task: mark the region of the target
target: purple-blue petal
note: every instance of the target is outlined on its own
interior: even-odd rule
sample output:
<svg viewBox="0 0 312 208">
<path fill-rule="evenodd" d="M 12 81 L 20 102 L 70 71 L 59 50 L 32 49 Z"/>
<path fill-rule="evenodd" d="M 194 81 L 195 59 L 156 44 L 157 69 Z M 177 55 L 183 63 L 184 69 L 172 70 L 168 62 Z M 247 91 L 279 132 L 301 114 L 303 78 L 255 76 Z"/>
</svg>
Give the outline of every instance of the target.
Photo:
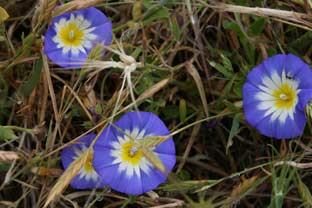
<svg viewBox="0 0 312 208">
<path fill-rule="evenodd" d="M 265 111 L 263 110 L 259 110 L 257 107 L 257 103 L 250 103 L 252 104 L 243 105 L 243 107 L 245 114 L 245 118 L 248 122 L 250 125 L 255 126 L 264 119 Z M 269 115 L 268 115 L 269 117 L 271 116 Z"/>
<path fill-rule="evenodd" d="M 302 73 L 302 69 L 305 65 L 307 66 L 300 58 L 292 54 L 287 54 L 289 55 L 285 55 L 285 70 L 288 74 L 289 73 L 295 78 Z"/>
<path fill-rule="evenodd" d="M 282 124 L 281 122 L 277 120 L 273 122 L 271 121 L 269 116 L 261 120 L 255 127 L 256 128 L 265 136 L 280 139 L 288 139 L 300 136 L 303 132 L 306 121 L 305 114 L 301 111 L 296 111 L 294 114 L 294 120 L 289 117 L 287 117 L 285 123 Z"/>
<path fill-rule="evenodd" d="M 99 178 L 100 179 L 95 181 L 91 180 L 87 180 L 84 178 L 80 178 L 80 174 L 78 174 L 78 175 L 74 177 L 70 183 L 71 187 L 75 188 L 76 189 L 89 189 L 98 188 L 102 188 L 106 186 L 106 183 L 102 180 Z"/>
<path fill-rule="evenodd" d="M 166 175 L 158 170 L 156 169 L 152 169 L 152 171 L 151 171 L 147 174 L 142 171 L 141 172 L 141 179 L 143 186 L 143 193 L 150 191 L 158 187 L 159 185 L 160 184 L 166 181 L 167 175 Z"/>
<path fill-rule="evenodd" d="M 100 174 L 104 171 L 104 172 L 107 170 L 104 170 L 106 168 L 113 165 L 112 162 L 116 159 L 110 155 L 112 150 L 112 149 L 104 147 L 105 146 L 101 146 L 97 144 L 95 145 L 94 146 L 94 152 L 93 165 L 96 171 Z"/>
<path fill-rule="evenodd" d="M 302 89 L 298 95 L 300 101 L 301 102 L 297 104 L 298 109 L 301 109 L 299 110 L 304 111 L 305 108 L 308 103 L 312 98 L 312 88 L 310 89 Z"/>
<path fill-rule="evenodd" d="M 105 147 L 111 149 L 112 149 L 111 143 L 115 141 L 117 141 L 117 136 L 122 136 L 122 134 L 118 134 L 120 133 L 111 125 L 108 125 L 101 133 L 97 141 L 96 142 L 96 146 L 95 144 L 94 149 L 101 147 Z"/>
<path fill-rule="evenodd" d="M 250 82 L 246 82 L 243 86 L 243 105 L 255 104 L 259 103 L 259 101 L 256 97 L 256 94 L 263 91 L 256 87 L 252 84 Z"/>
<path fill-rule="evenodd" d="M 166 174 L 169 174 L 172 170 L 176 162 L 176 156 L 174 155 L 165 154 L 157 153 L 157 155 L 162 162 L 165 167 Z"/>
<path fill-rule="evenodd" d="M 249 73 L 247 76 L 247 78 L 246 82 L 248 82 L 256 87 L 257 87 L 257 86 L 262 84 L 262 80 L 264 76 L 268 76 L 267 75 L 263 66 L 261 65 L 257 65 L 259 66 L 254 67 Z"/>
<path fill-rule="evenodd" d="M 307 64 L 304 64 L 300 69 L 297 74 L 294 78 L 294 79 L 299 81 L 299 85 L 298 88 L 301 89 L 312 89 L 312 84 L 311 80 L 312 76 L 312 72 L 310 68 Z"/>
<path fill-rule="evenodd" d="M 285 67 L 285 63 L 286 55 L 282 54 L 278 54 L 278 55 L 273 56 L 264 60 L 262 63 L 262 65 L 265 70 L 267 75 L 272 76 L 270 75 L 274 72 L 277 72 L 280 76 Z"/>
<path fill-rule="evenodd" d="M 116 122 L 116 125 L 120 128 L 125 130 L 127 129 L 131 131 L 135 128 L 137 128 L 141 130 L 145 129 L 145 135 L 153 135 L 164 136 L 170 134 L 169 130 L 167 128 L 161 120 L 155 115 L 153 113 L 140 111 L 137 111 L 133 112 L 129 112 L 124 115 L 120 120 Z"/>
<path fill-rule="evenodd" d="M 93 7 L 90 7 L 86 9 L 77 10 L 72 12 L 76 15 L 81 15 L 85 18 L 83 19 L 92 20 L 90 28 L 91 27 L 96 27 L 101 26 L 105 24 L 111 24 L 110 20 L 99 10 Z"/>
</svg>

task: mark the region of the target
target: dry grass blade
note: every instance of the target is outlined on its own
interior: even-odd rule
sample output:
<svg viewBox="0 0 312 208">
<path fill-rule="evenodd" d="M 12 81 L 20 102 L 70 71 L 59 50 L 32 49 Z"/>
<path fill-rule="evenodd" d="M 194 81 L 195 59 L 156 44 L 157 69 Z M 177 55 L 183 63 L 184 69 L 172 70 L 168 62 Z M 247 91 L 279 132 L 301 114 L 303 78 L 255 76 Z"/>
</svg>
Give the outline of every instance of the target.
<svg viewBox="0 0 312 208">
<path fill-rule="evenodd" d="M 250 178 L 246 179 L 245 179 L 239 184 L 235 187 L 234 188 L 231 193 L 229 199 L 228 197 L 229 203 L 229 207 L 231 207 L 235 204 L 239 202 L 239 200 L 245 196 L 245 195 L 256 187 L 255 183 L 256 183 L 259 177 L 257 175 Z"/>
<path fill-rule="evenodd" d="M 232 191 L 230 196 L 232 197 L 236 197 L 240 195 L 244 192 L 251 187 L 258 178 L 258 176 L 254 176 L 248 179 L 246 179 L 241 183 L 235 187 Z"/>
<path fill-rule="evenodd" d="M 169 77 L 160 81 L 148 89 L 143 92 L 138 98 L 136 101 L 137 102 L 142 101 L 153 96 L 156 93 L 166 86 L 170 81 Z M 125 111 L 134 105 L 136 103 L 131 103 L 122 109 L 121 111 Z"/>
<path fill-rule="evenodd" d="M 150 150 L 150 149 L 143 146 L 142 145 L 142 150 L 144 155 L 148 161 L 152 163 L 157 169 L 164 173 L 166 172 L 166 169 L 164 165 L 160 159 L 159 159 L 157 155 L 155 155 L 153 151 Z"/>
<path fill-rule="evenodd" d="M 207 101 L 203 84 L 199 74 L 197 70 L 191 62 L 187 62 L 186 64 L 186 68 L 188 72 L 193 78 L 195 82 L 200 95 L 201 100 L 203 105 L 205 114 L 207 117 L 209 116 L 208 111 L 208 106 Z"/>
<path fill-rule="evenodd" d="M 52 83 L 50 71 L 47 58 L 45 54 L 44 56 L 44 52 L 42 52 L 43 64 L 44 73 L 45 77 L 48 87 L 52 103 L 53 110 L 54 112 L 55 120 L 58 121 L 59 115 L 57 106 L 56 97 L 54 91 L 53 85 Z"/>
<path fill-rule="evenodd" d="M 41 176 L 56 177 L 58 177 L 62 175 L 63 171 L 63 170 L 55 168 L 38 167 L 33 167 L 31 170 L 32 173 L 37 174 Z"/>
<path fill-rule="evenodd" d="M 38 29 L 41 24 L 45 21 L 49 21 L 50 18 L 53 10 L 55 7 L 58 1 L 56 0 L 40 0 L 39 3 L 39 5 L 36 10 L 32 20 L 32 26 L 35 32 Z"/>
<path fill-rule="evenodd" d="M 274 165 L 274 166 L 278 166 L 285 165 L 298 168 L 302 169 L 311 168 L 312 166 L 312 162 L 306 163 L 299 163 L 292 161 L 278 161 L 280 162 L 276 162 Z"/>
<path fill-rule="evenodd" d="M 312 29 L 312 23 L 308 21 L 305 20 L 308 19 L 312 20 L 312 15 L 310 14 L 301 13 L 276 9 L 267 8 L 251 7 L 242 6 L 227 4 L 221 3 L 217 3 L 213 5 L 209 4 L 206 2 L 201 0 L 200 2 L 206 6 L 215 9 L 219 10 L 223 12 L 231 12 L 236 13 L 251 14 L 259 16 L 268 17 L 272 17 L 289 21 L 295 22 L 308 27 L 307 29 Z"/>
<path fill-rule="evenodd" d="M 146 90 L 138 97 L 137 101 L 140 101 L 153 96 L 153 95 L 164 87 L 169 83 L 170 79 L 169 78 L 165 78 L 167 79 L 164 79 L 160 81 L 154 85 L 150 88 Z"/>
<path fill-rule="evenodd" d="M 0 201 L 0 205 L 4 205 L 2 206 L 9 208 L 14 207 L 15 208 L 16 206 L 17 205 L 13 202 L 9 201 Z"/>
<path fill-rule="evenodd" d="M 76 0 L 69 2 L 65 4 L 64 4 L 57 8 L 53 14 L 53 18 L 54 17 L 58 16 L 66 12 L 70 11 L 77 10 L 85 8 L 92 6 L 94 6 L 98 4 L 103 2 L 103 0 L 87 0 L 89 1 L 83 0 Z"/>
<path fill-rule="evenodd" d="M 91 150 L 89 148 L 87 151 L 83 152 L 79 158 L 78 158 L 73 162 L 70 165 L 58 180 L 51 190 L 46 200 L 44 207 L 46 207 L 61 194 L 63 190 L 67 187 L 70 182 L 78 173 L 82 167 L 83 167 L 87 160 Z"/>
<path fill-rule="evenodd" d="M 171 137 L 170 135 L 168 136 L 148 136 L 141 140 L 136 141 L 141 145 L 148 148 L 152 148 L 157 146 Z"/>
<path fill-rule="evenodd" d="M 16 152 L 10 151 L 0 151 L 0 162 L 8 162 L 13 161 L 20 158 L 18 154 Z"/>
<path fill-rule="evenodd" d="M 176 172 L 179 173 L 181 171 L 185 164 L 186 159 L 187 159 L 192 148 L 194 143 L 195 142 L 201 126 L 201 123 L 200 123 L 196 125 L 195 125 L 192 131 L 192 133 L 189 140 L 188 139 L 188 143 L 183 155 L 180 163 L 178 167 Z"/>
<path fill-rule="evenodd" d="M 41 0 L 40 3 L 40 7 L 39 22 L 44 21 L 42 20 L 47 20 L 51 17 L 50 16 L 58 1 L 56 0 Z"/>
</svg>

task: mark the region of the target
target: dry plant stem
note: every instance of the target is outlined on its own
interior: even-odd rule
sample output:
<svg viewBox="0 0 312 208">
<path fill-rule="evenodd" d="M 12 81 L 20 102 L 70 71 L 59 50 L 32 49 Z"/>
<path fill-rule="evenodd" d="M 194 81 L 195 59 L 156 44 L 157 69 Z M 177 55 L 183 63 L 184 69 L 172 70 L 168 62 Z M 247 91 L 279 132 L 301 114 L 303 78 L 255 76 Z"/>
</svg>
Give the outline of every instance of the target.
<svg viewBox="0 0 312 208">
<path fill-rule="evenodd" d="M 18 154 L 16 152 L 12 151 L 1 151 L 0 149 L 0 162 L 8 162 L 19 159 L 20 158 Z"/>
<path fill-rule="evenodd" d="M 39 120 L 39 124 L 43 123 L 45 120 L 47 105 L 49 91 L 48 87 L 45 83 L 44 80 L 45 82 L 45 77 L 42 76 L 41 79 L 42 80 L 41 83 L 41 87 L 40 87 L 42 92 L 42 96 L 40 97 L 41 99 L 41 105 L 38 110 L 39 119 L 37 120 Z"/>
<path fill-rule="evenodd" d="M 13 161 L 10 167 L 5 176 L 5 178 L 3 182 L 0 187 L 0 190 L 2 190 L 7 183 L 10 182 L 12 176 L 14 171 L 14 166 L 15 168 L 16 162 L 18 160 L 13 160 Z M 21 138 L 19 142 L 18 150 L 20 151 L 22 148 L 24 144 L 26 133 L 27 132 L 23 132 L 21 136 Z M 27 124 L 23 125 L 26 126 L 26 125 Z"/>
<path fill-rule="evenodd" d="M 181 159 L 181 161 L 177 169 L 176 173 L 179 173 L 182 169 L 185 163 L 185 162 L 189 155 L 191 149 L 193 145 L 196 140 L 198 134 L 201 126 L 201 123 L 200 123 L 196 125 L 195 125 L 192 131 L 190 138 L 189 138 L 187 146 Z M 202 115 L 199 115 L 196 120 L 198 120 L 201 116 Z"/>
<path fill-rule="evenodd" d="M 292 161 L 280 161 L 278 162 L 277 162 L 273 165 L 276 166 L 287 165 L 293 167 L 302 169 L 311 168 L 312 168 L 312 162 L 308 163 L 299 163 Z"/>
<path fill-rule="evenodd" d="M 17 179 L 14 179 L 12 180 L 30 189 L 38 189 L 38 187 L 33 186 L 29 184 Z"/>
<path fill-rule="evenodd" d="M 178 201 L 172 203 L 156 206 L 150 207 L 153 208 L 173 208 L 182 206 L 184 203 L 184 202 L 180 200 L 176 200 Z"/>
<path fill-rule="evenodd" d="M 88 196 L 93 192 L 91 191 L 81 191 L 72 193 L 66 195 L 66 198 L 70 199 L 74 199 L 79 198 L 84 196 Z M 117 194 L 113 193 L 102 193 L 100 194 L 106 197 L 109 197 L 122 200 L 127 200 L 127 197 L 121 196 Z"/>
<path fill-rule="evenodd" d="M 193 78 L 197 87 L 199 93 L 204 109 L 205 114 L 208 118 L 209 115 L 208 110 L 207 98 L 206 98 L 204 86 L 199 74 L 197 70 L 191 62 L 187 62 L 186 64 L 186 68 L 188 72 Z"/>
<path fill-rule="evenodd" d="M 83 0 L 75 0 L 73 1 L 72 1 L 62 5 L 55 10 L 53 14 L 53 18 L 54 17 L 58 16 L 66 12 L 70 11 L 77 10 L 89 7 L 94 6 L 96 5 L 105 2 L 102 0 L 87 0 L 89 1 Z"/>
<path fill-rule="evenodd" d="M 40 0 L 32 20 L 32 24 L 33 32 L 37 34 L 38 30 L 42 24 L 44 22 L 48 22 L 48 21 L 50 18 L 53 10 L 57 4 L 58 1 L 56 0 Z"/>
<path fill-rule="evenodd" d="M 293 140 L 293 142 L 300 146 L 300 147 L 310 154 L 312 154 L 312 148 L 311 148 L 308 146 L 307 146 L 300 141 L 296 140 Z"/>
<path fill-rule="evenodd" d="M 141 101 L 151 97 L 156 93 L 163 88 L 169 83 L 170 79 L 169 78 L 165 78 L 167 79 L 164 79 L 160 81 L 148 89 L 146 90 L 142 93 L 140 95 L 137 100 L 137 101 Z"/>
<path fill-rule="evenodd" d="M 102 126 L 106 126 L 105 125 L 107 122 L 108 118 L 100 122 L 92 128 L 79 136 L 75 138 L 69 142 L 62 146 L 48 153 L 44 156 L 41 158 L 43 159 L 48 157 L 57 152 L 58 152 L 66 147 L 71 145 L 72 144 L 73 144 L 86 135 L 97 129 Z"/>
<path fill-rule="evenodd" d="M 92 120 L 92 116 L 88 110 L 84 105 L 83 103 L 76 92 L 62 79 L 56 75 L 54 74 L 52 74 L 52 77 L 63 83 L 70 92 L 74 97 L 80 105 L 88 117 L 91 122 Z"/>
<path fill-rule="evenodd" d="M 210 79 L 209 78 L 210 76 L 208 70 L 207 62 L 205 61 L 207 57 L 206 57 L 204 53 L 205 49 L 205 47 L 204 47 L 201 34 L 202 34 L 200 27 L 199 19 L 197 14 L 192 11 L 191 1 L 189 0 L 186 1 L 187 7 L 187 8 L 191 21 L 193 30 L 195 35 L 194 46 L 195 47 L 199 49 L 199 59 L 202 60 L 197 62 L 201 62 L 203 67 L 202 67 L 205 74 L 207 81 L 208 79 L 207 85 L 208 83 L 208 91 L 210 91 L 211 87 Z M 187 68 L 189 67 L 187 66 L 186 66 Z M 194 79 L 196 78 L 194 77 L 193 77 Z M 206 107 L 205 104 L 204 107 Z M 208 110 L 207 112 L 205 111 L 207 114 Z M 209 116 L 208 115 L 208 114 L 205 115 Z"/>
<path fill-rule="evenodd" d="M 312 20 L 312 15 L 308 14 L 282 10 L 266 8 L 252 7 L 240 6 L 228 4 L 221 3 L 209 4 L 206 2 L 202 0 L 198 0 L 201 4 L 214 9 L 218 10 L 222 12 L 229 12 L 246 14 L 250 14 L 265 17 L 270 17 L 277 18 L 289 21 L 295 22 L 299 24 L 307 26 L 309 30 L 312 30 L 312 23 L 308 21 L 305 20 L 308 19 Z"/>
<path fill-rule="evenodd" d="M 48 87 L 50 96 L 51 98 L 53 110 L 56 122 L 57 120 L 58 122 L 59 115 L 57 107 L 56 99 L 52 82 L 51 77 L 50 71 L 47 58 L 43 51 L 42 52 L 43 66 L 45 78 L 47 82 Z"/>
<path fill-rule="evenodd" d="M 56 97 L 54 91 L 53 85 L 52 83 L 50 71 L 47 58 L 43 51 L 40 53 L 42 54 L 43 66 L 43 70 L 45 78 L 46 79 L 52 104 L 54 114 L 55 118 L 55 128 L 51 136 L 50 141 L 49 147 L 52 148 L 54 145 L 57 132 L 59 132 L 59 135 L 62 135 L 61 132 L 59 128 L 61 124 L 61 119 L 57 106 Z"/>
</svg>

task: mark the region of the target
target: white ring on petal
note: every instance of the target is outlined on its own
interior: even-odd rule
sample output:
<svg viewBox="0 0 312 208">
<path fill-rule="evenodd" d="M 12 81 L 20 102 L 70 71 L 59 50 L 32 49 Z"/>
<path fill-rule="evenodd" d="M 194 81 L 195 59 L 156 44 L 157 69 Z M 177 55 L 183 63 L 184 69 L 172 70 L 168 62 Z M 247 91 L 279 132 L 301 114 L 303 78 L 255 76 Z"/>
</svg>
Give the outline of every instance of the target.
<svg viewBox="0 0 312 208">
<path fill-rule="evenodd" d="M 265 110 L 264 117 L 270 116 L 270 121 L 274 123 L 277 119 L 281 124 L 285 124 L 287 118 L 294 120 L 294 114 L 296 106 L 298 102 L 298 95 L 300 91 L 298 88 L 299 84 L 299 81 L 292 79 L 286 78 L 289 76 L 289 72 L 286 77 L 286 73 L 285 70 L 283 70 L 281 76 L 275 71 L 269 76 L 264 76 L 262 79 L 262 84 L 257 86 L 261 90 L 257 94 L 256 92 L 255 97 L 259 102 L 257 106 L 258 110 Z M 286 85 L 295 93 L 293 105 L 289 108 L 283 107 L 276 107 L 276 102 L 277 104 L 278 99 L 283 100 L 287 100 L 288 98 L 287 94 L 281 93 L 277 99 L 273 94 L 277 90 L 282 89 L 282 85 Z"/>
<path fill-rule="evenodd" d="M 98 35 L 91 33 L 95 30 L 95 26 L 90 28 L 91 24 L 92 23 L 87 20 L 81 15 L 76 16 L 72 13 L 68 21 L 64 18 L 61 18 L 60 21 L 55 23 L 54 26 L 56 34 L 52 39 L 57 45 L 57 48 L 62 48 L 62 53 L 65 55 L 69 53 L 70 51 L 73 56 L 78 56 L 80 52 L 81 53 L 87 54 L 86 48 L 87 49 L 91 49 L 92 47 L 92 41 L 96 40 Z M 60 33 L 61 30 L 68 27 L 70 23 L 74 24 L 77 28 L 77 29 L 83 33 L 82 37 L 80 40 L 80 44 L 76 46 L 74 45 L 68 44 L 63 41 L 61 36 Z M 71 30 L 69 33 L 69 36 L 74 37 L 74 31 Z"/>
<path fill-rule="evenodd" d="M 141 175 L 140 170 L 141 170 L 148 175 L 151 170 L 152 164 L 144 157 L 142 157 L 137 165 L 134 165 L 122 159 L 122 151 L 123 144 L 128 142 L 132 140 L 133 139 L 143 139 L 145 135 L 145 129 L 141 130 L 135 127 L 132 131 L 128 130 L 123 131 L 126 133 L 122 136 L 124 137 L 118 136 L 117 137 L 117 141 L 111 142 L 111 148 L 112 146 L 113 150 L 111 150 L 110 155 L 115 158 L 112 163 L 113 164 L 119 164 L 118 171 L 121 172 L 125 172 L 128 178 L 133 177 L 133 174 L 136 174 L 140 179 Z"/>
<path fill-rule="evenodd" d="M 79 179 L 83 179 L 83 178 L 88 181 L 92 180 L 93 181 L 95 182 L 99 180 L 99 176 L 94 169 L 90 170 L 86 170 L 84 165 L 80 170 L 78 174 L 77 174 L 79 177 Z M 74 160 L 75 160 L 80 157 L 81 154 L 88 149 L 88 147 L 84 145 L 81 145 L 81 150 L 77 148 L 73 148 L 75 154 L 76 155 L 71 158 Z"/>
</svg>

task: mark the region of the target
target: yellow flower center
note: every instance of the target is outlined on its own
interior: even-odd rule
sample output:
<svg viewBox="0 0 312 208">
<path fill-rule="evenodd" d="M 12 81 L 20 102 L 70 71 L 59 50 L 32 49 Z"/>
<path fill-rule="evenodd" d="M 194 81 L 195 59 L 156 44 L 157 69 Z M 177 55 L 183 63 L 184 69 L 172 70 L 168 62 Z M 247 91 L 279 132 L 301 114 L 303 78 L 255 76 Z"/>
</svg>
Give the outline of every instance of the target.
<svg viewBox="0 0 312 208">
<path fill-rule="evenodd" d="M 293 89 L 287 84 L 282 84 L 280 88 L 275 90 L 273 93 L 273 95 L 276 99 L 275 107 L 278 108 L 285 108 L 287 109 L 292 108 L 295 103 L 296 99 L 296 91 Z"/>
<path fill-rule="evenodd" d="M 85 171 L 87 172 L 94 171 L 93 165 L 92 164 L 93 156 L 93 152 L 90 152 L 87 159 L 85 164 L 84 167 Z"/>
<path fill-rule="evenodd" d="M 59 32 L 60 38 L 62 41 L 64 45 L 71 46 L 77 46 L 81 45 L 81 43 L 83 39 L 84 34 L 83 30 L 82 30 L 73 23 L 69 23 L 67 27 L 65 27 L 61 28 Z"/>
<path fill-rule="evenodd" d="M 122 160 L 127 162 L 131 164 L 132 165 L 138 165 L 140 161 L 143 156 L 143 152 L 141 148 L 137 148 L 134 143 L 130 142 L 127 142 L 122 145 L 121 156 Z"/>
</svg>

